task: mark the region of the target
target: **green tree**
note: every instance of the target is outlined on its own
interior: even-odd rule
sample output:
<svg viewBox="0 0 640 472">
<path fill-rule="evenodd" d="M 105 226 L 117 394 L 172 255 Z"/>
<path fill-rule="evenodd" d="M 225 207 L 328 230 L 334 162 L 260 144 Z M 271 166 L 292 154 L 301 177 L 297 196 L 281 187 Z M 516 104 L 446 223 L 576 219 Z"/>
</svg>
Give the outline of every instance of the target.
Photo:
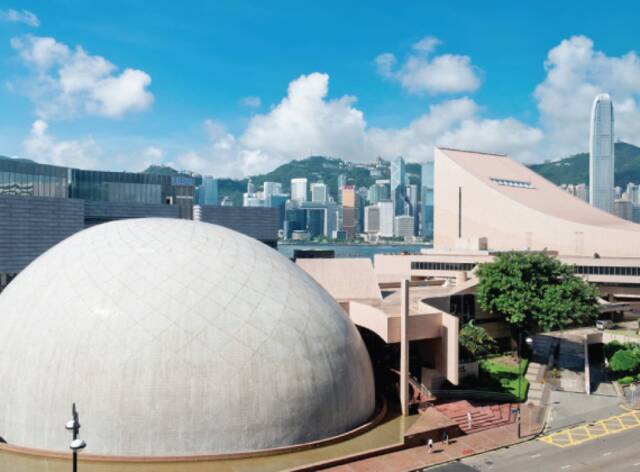
<svg viewBox="0 0 640 472">
<path fill-rule="evenodd" d="M 515 330 L 544 331 L 563 328 L 575 323 L 582 323 L 597 315 L 597 290 L 575 274 L 572 267 L 561 263 L 557 259 L 541 253 L 518 252 L 500 253 L 493 262 L 480 265 L 478 269 L 479 283 L 477 291 L 477 301 L 482 308 L 492 314 L 502 314 Z"/>
<path fill-rule="evenodd" d="M 497 352 L 498 348 L 497 342 L 490 336 L 484 328 L 473 325 L 472 320 L 460 330 L 459 337 L 459 343 L 462 348 L 462 358 L 475 360 Z"/>
<path fill-rule="evenodd" d="M 636 372 L 640 366 L 640 359 L 634 352 L 624 349 L 616 352 L 611 358 L 609 362 L 610 369 L 614 372 L 621 375 L 632 374 Z"/>
</svg>

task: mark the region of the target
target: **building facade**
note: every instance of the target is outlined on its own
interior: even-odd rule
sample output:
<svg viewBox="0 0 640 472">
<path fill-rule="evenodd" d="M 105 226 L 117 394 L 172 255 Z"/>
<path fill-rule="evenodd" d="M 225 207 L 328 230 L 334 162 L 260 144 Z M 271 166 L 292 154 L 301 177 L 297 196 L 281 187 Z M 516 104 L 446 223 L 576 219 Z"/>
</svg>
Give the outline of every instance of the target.
<svg viewBox="0 0 640 472">
<path fill-rule="evenodd" d="M 307 178 L 295 178 L 291 180 L 291 199 L 296 201 L 301 202 L 307 201 Z"/>
</svg>

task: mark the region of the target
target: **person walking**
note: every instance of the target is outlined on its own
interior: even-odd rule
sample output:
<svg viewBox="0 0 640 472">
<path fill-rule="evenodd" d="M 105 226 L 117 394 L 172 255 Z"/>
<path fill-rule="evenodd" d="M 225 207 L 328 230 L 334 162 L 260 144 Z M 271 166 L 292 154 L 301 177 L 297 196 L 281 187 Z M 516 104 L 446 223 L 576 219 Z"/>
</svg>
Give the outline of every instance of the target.
<svg viewBox="0 0 640 472">
<path fill-rule="evenodd" d="M 431 438 L 429 438 L 427 443 L 428 453 L 431 454 L 433 450 L 433 439 Z"/>
<path fill-rule="evenodd" d="M 473 424 L 471 412 L 467 412 L 467 418 L 468 428 L 469 430 L 472 429 Z"/>
<path fill-rule="evenodd" d="M 448 432 L 445 430 L 443 433 L 443 442 L 445 445 L 449 445 L 449 439 Z"/>
</svg>

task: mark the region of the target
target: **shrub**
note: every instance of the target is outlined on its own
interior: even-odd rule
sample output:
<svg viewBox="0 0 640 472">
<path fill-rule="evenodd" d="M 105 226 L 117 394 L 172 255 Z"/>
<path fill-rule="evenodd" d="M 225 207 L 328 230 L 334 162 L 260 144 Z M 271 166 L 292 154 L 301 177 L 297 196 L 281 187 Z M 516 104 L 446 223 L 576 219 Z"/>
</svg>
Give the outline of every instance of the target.
<svg viewBox="0 0 640 472">
<path fill-rule="evenodd" d="M 459 337 L 459 343 L 462 349 L 462 357 L 471 360 L 476 360 L 480 358 L 485 357 L 498 351 L 498 347 L 497 343 L 487 332 L 484 328 L 476 326 L 471 322 L 470 322 L 460 330 Z"/>
<path fill-rule="evenodd" d="M 604 350 L 606 358 L 609 359 L 617 352 L 623 348 L 622 344 L 618 341 L 617 340 L 613 340 L 604 346 Z"/>
<path fill-rule="evenodd" d="M 636 372 L 636 371 L 640 365 L 640 360 L 632 351 L 626 350 L 619 350 L 611 357 L 609 362 L 611 370 L 616 373 L 621 374 L 630 374 Z"/>
<path fill-rule="evenodd" d="M 626 376 L 619 379 L 618 382 L 621 385 L 627 385 L 633 383 L 635 380 L 636 379 L 632 376 Z"/>
</svg>

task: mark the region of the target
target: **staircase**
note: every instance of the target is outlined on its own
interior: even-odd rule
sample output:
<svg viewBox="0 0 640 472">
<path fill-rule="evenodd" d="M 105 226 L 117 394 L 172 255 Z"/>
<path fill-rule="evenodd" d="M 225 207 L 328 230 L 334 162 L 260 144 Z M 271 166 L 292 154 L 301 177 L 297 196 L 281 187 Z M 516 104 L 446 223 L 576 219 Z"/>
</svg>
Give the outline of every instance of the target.
<svg viewBox="0 0 640 472">
<path fill-rule="evenodd" d="M 465 400 L 455 402 L 440 404 L 435 406 L 436 409 L 456 422 L 462 431 L 467 434 L 485 430 L 513 423 L 516 419 L 516 415 L 512 413 L 512 409 L 518 406 L 510 403 L 487 405 L 474 405 Z M 472 423 L 469 428 L 467 412 L 471 414 Z"/>
</svg>

